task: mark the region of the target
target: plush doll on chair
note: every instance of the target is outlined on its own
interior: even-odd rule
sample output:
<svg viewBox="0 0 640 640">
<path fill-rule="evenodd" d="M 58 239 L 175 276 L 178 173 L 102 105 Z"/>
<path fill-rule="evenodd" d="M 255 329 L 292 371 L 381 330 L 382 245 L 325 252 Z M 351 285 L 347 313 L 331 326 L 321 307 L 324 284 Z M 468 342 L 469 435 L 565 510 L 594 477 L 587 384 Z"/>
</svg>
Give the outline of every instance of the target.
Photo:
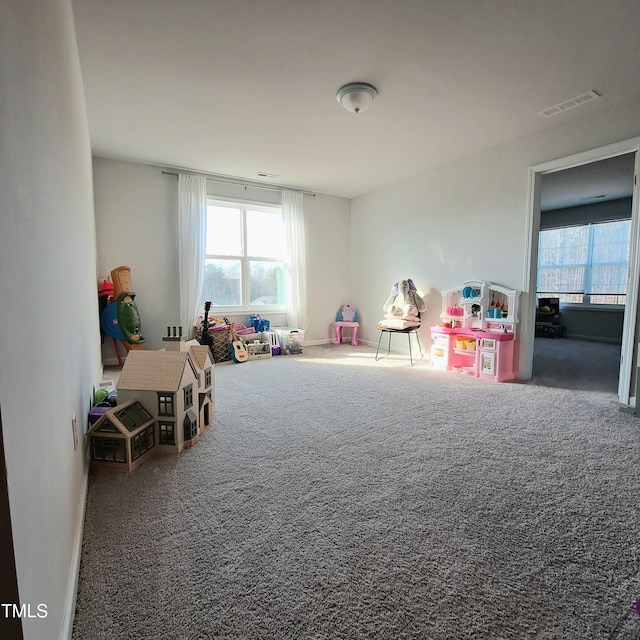
<svg viewBox="0 0 640 640">
<path fill-rule="evenodd" d="M 420 314 L 426 310 L 426 304 L 419 294 L 412 280 L 408 279 L 395 283 L 391 290 L 390 294 L 383 306 L 385 316 L 383 320 L 379 321 L 378 328 L 399 329 L 404 329 L 420 326 Z"/>
</svg>

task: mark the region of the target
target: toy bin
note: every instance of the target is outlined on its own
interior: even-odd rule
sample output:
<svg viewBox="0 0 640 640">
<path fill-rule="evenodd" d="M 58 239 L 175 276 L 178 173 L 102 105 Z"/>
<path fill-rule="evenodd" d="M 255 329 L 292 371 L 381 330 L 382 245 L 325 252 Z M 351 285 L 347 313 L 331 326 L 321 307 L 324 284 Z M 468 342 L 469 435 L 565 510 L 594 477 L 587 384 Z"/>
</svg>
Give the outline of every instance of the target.
<svg viewBox="0 0 640 640">
<path fill-rule="evenodd" d="M 279 328 L 275 328 L 280 340 L 281 355 L 298 354 L 302 354 L 304 339 L 304 330 L 295 328 L 281 327 Z"/>
</svg>

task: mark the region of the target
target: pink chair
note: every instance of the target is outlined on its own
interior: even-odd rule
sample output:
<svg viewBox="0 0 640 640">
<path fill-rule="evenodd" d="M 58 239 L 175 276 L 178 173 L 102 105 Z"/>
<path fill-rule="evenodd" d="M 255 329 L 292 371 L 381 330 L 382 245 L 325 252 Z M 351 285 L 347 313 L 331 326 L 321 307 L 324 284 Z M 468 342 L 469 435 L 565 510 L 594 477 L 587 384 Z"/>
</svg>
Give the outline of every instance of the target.
<svg viewBox="0 0 640 640">
<path fill-rule="evenodd" d="M 334 323 L 335 335 L 334 345 L 338 345 L 342 343 L 343 337 L 343 328 L 346 327 L 351 328 L 351 343 L 353 346 L 357 346 L 357 333 L 359 326 L 358 316 L 357 313 L 352 306 L 347 304 L 341 308 L 337 315 L 337 321 Z"/>
</svg>

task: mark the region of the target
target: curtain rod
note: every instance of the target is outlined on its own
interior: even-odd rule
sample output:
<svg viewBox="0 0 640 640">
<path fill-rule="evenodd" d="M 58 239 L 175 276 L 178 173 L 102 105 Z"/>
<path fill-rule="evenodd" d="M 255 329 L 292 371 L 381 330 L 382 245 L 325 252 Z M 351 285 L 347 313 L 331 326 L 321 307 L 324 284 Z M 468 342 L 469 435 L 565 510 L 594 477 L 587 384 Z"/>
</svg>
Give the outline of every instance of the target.
<svg viewBox="0 0 640 640">
<path fill-rule="evenodd" d="M 244 187 L 245 192 L 247 188 L 253 188 L 281 192 L 288 187 L 265 186 L 253 183 L 243 184 L 242 182 L 230 180 L 226 180 L 205 175 L 206 180 L 216 182 L 229 184 Z M 304 195 L 316 197 L 315 193 L 298 189 L 290 189 L 294 191 L 299 191 Z M 163 170 L 161 174 L 178 177 L 178 173 Z M 188 172 L 193 174 L 202 175 L 197 172 Z"/>
</svg>

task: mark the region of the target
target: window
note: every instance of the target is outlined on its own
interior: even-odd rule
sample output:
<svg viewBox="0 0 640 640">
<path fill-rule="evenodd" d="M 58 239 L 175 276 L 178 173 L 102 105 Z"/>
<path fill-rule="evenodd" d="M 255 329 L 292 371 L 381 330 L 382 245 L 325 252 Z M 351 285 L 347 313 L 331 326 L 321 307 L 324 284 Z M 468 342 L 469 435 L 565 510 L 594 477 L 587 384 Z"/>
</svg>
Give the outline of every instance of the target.
<svg viewBox="0 0 640 640">
<path fill-rule="evenodd" d="M 184 421 L 183 425 L 184 431 L 184 440 L 188 441 L 196 437 L 197 433 L 197 423 L 196 419 L 186 415 Z"/>
<path fill-rule="evenodd" d="M 170 416 L 174 416 L 174 399 L 173 394 L 160 392 L 158 394 L 158 415 Z"/>
<path fill-rule="evenodd" d="M 211 372 L 211 368 L 207 368 L 205 371 L 205 388 L 211 386 L 212 379 Z"/>
<path fill-rule="evenodd" d="M 131 457 L 132 461 L 135 460 L 148 451 L 154 446 L 154 427 L 151 425 L 139 433 L 133 436 L 131 443 Z"/>
<path fill-rule="evenodd" d="M 159 443 L 167 445 L 167 444 L 174 445 L 175 443 L 175 434 L 174 423 L 160 422 L 159 425 Z"/>
<path fill-rule="evenodd" d="M 211 301 L 212 306 L 247 310 L 257 308 L 283 309 L 285 304 L 284 281 L 286 265 L 286 243 L 282 213 L 280 208 L 210 200 L 207 209 L 206 236 L 206 252 L 203 285 L 203 306 L 205 301 Z"/>
<path fill-rule="evenodd" d="M 130 432 L 136 431 L 136 429 L 152 419 L 151 415 L 145 410 L 139 402 L 135 402 L 116 412 L 115 415 L 123 426 Z"/>
<path fill-rule="evenodd" d="M 184 406 L 185 410 L 189 408 L 193 405 L 193 385 L 189 384 L 189 385 L 185 386 L 183 392 L 184 390 Z"/>
<path fill-rule="evenodd" d="M 99 461 L 126 463 L 126 443 L 123 438 L 93 437 L 93 459 Z"/>
<path fill-rule="evenodd" d="M 559 297 L 561 302 L 598 305 L 624 305 L 626 298 L 631 224 L 630 220 L 618 221 L 542 230 L 539 236 L 538 277 L 537 292 L 539 297 Z"/>
</svg>

